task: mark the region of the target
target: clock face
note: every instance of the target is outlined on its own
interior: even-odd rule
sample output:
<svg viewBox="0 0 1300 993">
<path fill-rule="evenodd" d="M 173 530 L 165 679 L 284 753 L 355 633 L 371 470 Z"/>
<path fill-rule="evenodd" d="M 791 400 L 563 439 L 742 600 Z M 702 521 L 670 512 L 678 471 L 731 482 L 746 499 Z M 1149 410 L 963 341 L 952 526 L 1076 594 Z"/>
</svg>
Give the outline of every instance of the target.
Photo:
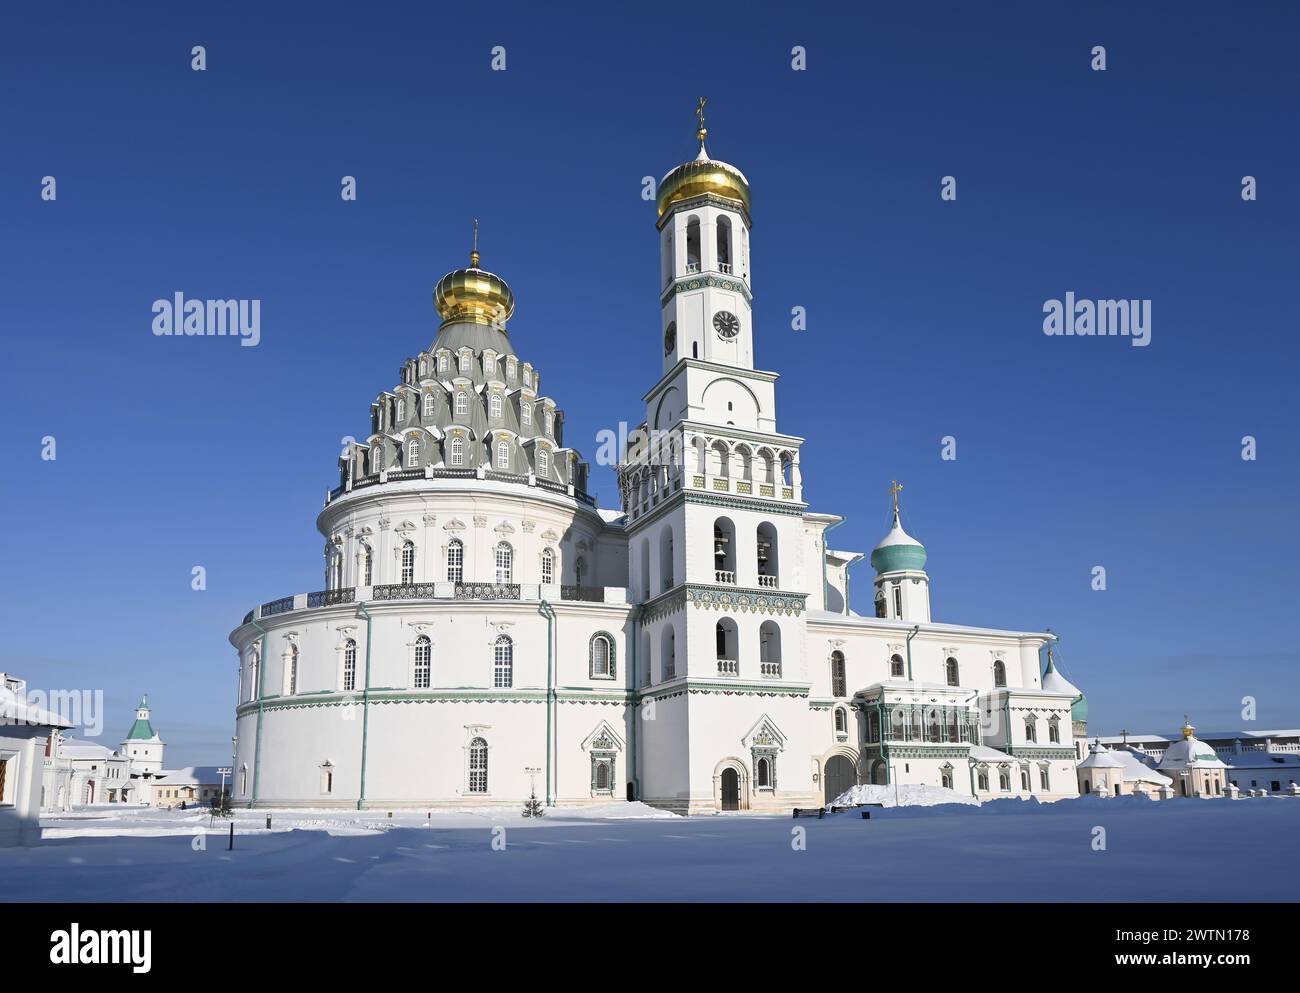
<svg viewBox="0 0 1300 993">
<path fill-rule="evenodd" d="M 718 311 L 713 318 L 713 325 L 720 338 L 724 340 L 734 339 L 740 331 L 740 321 L 735 315 L 727 311 Z"/>
<path fill-rule="evenodd" d="M 664 339 L 664 348 L 666 353 L 671 353 L 675 347 L 676 341 L 676 327 L 675 322 L 671 322 L 666 329 Z"/>
</svg>

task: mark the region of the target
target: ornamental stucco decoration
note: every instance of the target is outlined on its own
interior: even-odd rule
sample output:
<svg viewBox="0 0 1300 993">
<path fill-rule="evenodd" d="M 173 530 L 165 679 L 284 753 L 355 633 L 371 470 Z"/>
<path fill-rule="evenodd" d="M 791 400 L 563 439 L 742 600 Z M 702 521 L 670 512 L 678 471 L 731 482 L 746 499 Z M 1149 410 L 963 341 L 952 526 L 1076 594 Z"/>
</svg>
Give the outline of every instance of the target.
<svg viewBox="0 0 1300 993">
<path fill-rule="evenodd" d="M 685 590 L 686 599 L 697 607 L 722 611 L 737 611 L 789 616 L 802 614 L 807 594 L 775 594 L 755 592 L 724 590 L 707 587 L 688 586 Z"/>
</svg>

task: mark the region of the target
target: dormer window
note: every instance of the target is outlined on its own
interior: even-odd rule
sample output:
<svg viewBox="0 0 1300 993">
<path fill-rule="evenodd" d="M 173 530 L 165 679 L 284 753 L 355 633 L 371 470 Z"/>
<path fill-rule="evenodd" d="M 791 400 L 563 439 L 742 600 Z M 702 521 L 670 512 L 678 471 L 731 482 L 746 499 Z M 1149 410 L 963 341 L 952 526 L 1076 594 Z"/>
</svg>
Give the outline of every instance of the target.
<svg viewBox="0 0 1300 993">
<path fill-rule="evenodd" d="M 484 354 L 483 359 L 483 368 L 485 377 L 490 378 L 495 372 L 496 367 L 495 358 L 488 354 Z"/>
<path fill-rule="evenodd" d="M 456 395 L 455 404 L 455 412 L 457 416 L 466 416 L 468 413 L 468 397 L 467 393 L 463 391 L 459 391 Z"/>
<path fill-rule="evenodd" d="M 446 372 L 449 368 L 449 355 L 445 352 L 438 355 L 438 372 Z"/>
<path fill-rule="evenodd" d="M 538 447 L 536 454 L 536 463 L 537 475 L 544 476 L 548 474 L 548 468 L 549 458 L 546 449 Z"/>
<path fill-rule="evenodd" d="M 419 456 L 419 442 L 417 438 L 411 438 L 408 444 L 408 454 L 407 461 L 408 467 L 414 467 L 418 466 Z"/>
<path fill-rule="evenodd" d="M 471 367 L 472 355 L 469 351 L 461 352 L 460 359 L 460 371 L 467 373 L 471 371 Z"/>
<path fill-rule="evenodd" d="M 532 405 L 524 402 L 521 406 L 521 421 L 523 426 L 531 427 L 532 423 Z"/>
<path fill-rule="evenodd" d="M 462 437 L 458 435 L 451 438 L 449 455 L 450 465 L 454 467 L 458 467 L 464 465 L 464 441 Z"/>
<path fill-rule="evenodd" d="M 489 403 L 490 417 L 494 419 L 499 419 L 502 415 L 502 401 L 500 393 L 493 393 L 490 397 Z"/>
<path fill-rule="evenodd" d="M 498 442 L 497 447 L 497 468 L 503 470 L 509 469 L 509 446 L 507 442 L 503 440 Z"/>
<path fill-rule="evenodd" d="M 516 377 L 517 373 L 517 365 L 515 360 L 513 357 L 508 359 L 507 364 L 507 378 L 513 381 Z"/>
<path fill-rule="evenodd" d="M 396 417 L 399 422 L 405 419 L 405 399 L 398 399 L 396 410 L 397 410 Z"/>
<path fill-rule="evenodd" d="M 424 394 L 423 403 L 423 413 L 425 417 L 430 417 L 434 415 L 436 402 L 435 395 L 431 392 Z"/>
<path fill-rule="evenodd" d="M 554 414 L 549 411 L 545 414 L 546 433 L 553 436 L 554 432 Z"/>
</svg>

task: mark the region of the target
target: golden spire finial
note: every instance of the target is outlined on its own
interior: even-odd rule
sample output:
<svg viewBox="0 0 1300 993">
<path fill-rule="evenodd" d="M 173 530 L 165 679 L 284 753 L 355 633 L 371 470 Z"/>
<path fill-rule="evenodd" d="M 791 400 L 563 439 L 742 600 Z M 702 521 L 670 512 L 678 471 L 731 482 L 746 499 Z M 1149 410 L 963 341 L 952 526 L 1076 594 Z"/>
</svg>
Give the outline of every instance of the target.
<svg viewBox="0 0 1300 993">
<path fill-rule="evenodd" d="M 899 503 L 898 494 L 905 488 L 895 479 L 891 481 L 891 485 L 888 489 L 892 496 L 894 513 L 897 518 L 899 511 Z"/>
<path fill-rule="evenodd" d="M 695 114 L 698 120 L 698 127 L 696 135 L 700 143 L 702 151 L 704 147 L 704 143 L 708 133 L 704 123 L 704 109 L 707 102 L 707 98 L 702 96 L 698 98 L 698 105 Z"/>
<path fill-rule="evenodd" d="M 1182 731 L 1184 739 L 1192 737 L 1195 729 L 1190 723 L 1189 715 L 1185 714 L 1184 717 L 1184 724 Z"/>
<path fill-rule="evenodd" d="M 478 268 L 481 257 L 477 249 L 477 242 L 479 223 L 478 218 L 474 219 L 472 249 L 470 257 L 471 268 Z"/>
</svg>

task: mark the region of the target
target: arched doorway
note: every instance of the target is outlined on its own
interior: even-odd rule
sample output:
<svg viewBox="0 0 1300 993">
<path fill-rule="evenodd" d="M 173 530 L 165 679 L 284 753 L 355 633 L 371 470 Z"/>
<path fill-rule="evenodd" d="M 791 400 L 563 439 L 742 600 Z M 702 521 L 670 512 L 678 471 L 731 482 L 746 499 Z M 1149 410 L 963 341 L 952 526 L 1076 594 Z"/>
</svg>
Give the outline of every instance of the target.
<svg viewBox="0 0 1300 993">
<path fill-rule="evenodd" d="M 723 770 L 721 774 L 721 801 L 722 811 L 739 810 L 739 775 L 735 769 L 730 767 Z"/>
<path fill-rule="evenodd" d="M 825 792 L 825 802 L 829 804 L 846 791 L 856 785 L 856 773 L 854 763 L 844 755 L 834 755 L 826 762 L 823 776 Z"/>
</svg>

